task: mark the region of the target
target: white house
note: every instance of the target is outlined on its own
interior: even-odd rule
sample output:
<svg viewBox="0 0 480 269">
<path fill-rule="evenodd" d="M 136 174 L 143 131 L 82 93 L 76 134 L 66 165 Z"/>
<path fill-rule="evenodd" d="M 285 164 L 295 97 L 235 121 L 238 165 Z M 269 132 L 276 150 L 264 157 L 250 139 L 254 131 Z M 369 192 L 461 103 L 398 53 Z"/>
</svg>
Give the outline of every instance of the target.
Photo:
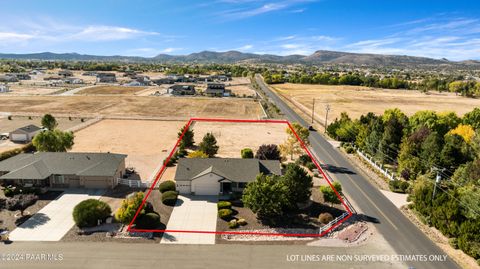
<svg viewBox="0 0 480 269">
<path fill-rule="evenodd" d="M 12 142 L 30 142 L 36 134 L 42 130 L 41 128 L 34 125 L 29 125 L 17 129 L 9 133 L 9 137 Z"/>
<path fill-rule="evenodd" d="M 9 86 L 7 85 L 0 85 L 0 93 L 6 93 L 10 91 Z"/>
<path fill-rule="evenodd" d="M 177 190 L 182 194 L 209 195 L 213 195 L 228 194 L 234 192 L 242 192 L 248 182 L 254 181 L 259 173 L 281 175 L 281 166 L 279 161 L 273 160 L 245 159 L 233 158 L 179 158 L 175 178 Z"/>
</svg>

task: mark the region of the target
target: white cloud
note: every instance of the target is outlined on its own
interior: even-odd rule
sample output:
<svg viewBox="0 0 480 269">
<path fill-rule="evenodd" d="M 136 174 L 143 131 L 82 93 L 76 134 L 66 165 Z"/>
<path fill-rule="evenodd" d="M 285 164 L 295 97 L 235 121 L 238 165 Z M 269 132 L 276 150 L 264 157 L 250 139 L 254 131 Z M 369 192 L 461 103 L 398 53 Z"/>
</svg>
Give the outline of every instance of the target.
<svg viewBox="0 0 480 269">
<path fill-rule="evenodd" d="M 18 33 L 10 32 L 0 32 L 0 41 L 3 42 L 13 42 L 26 41 L 31 39 L 35 37 L 34 35 Z"/>
<path fill-rule="evenodd" d="M 233 6 L 233 8 L 227 9 L 220 12 L 219 14 L 226 19 L 230 20 L 247 18 L 277 11 L 284 10 L 295 7 L 301 4 L 319 1 L 317 0 L 295 0 L 273 1 L 261 1 L 243 0 L 245 1 L 237 0 L 220 0 L 221 3 L 229 4 L 229 7 Z M 299 8 L 288 11 L 294 13 L 302 13 L 306 8 Z"/>
<path fill-rule="evenodd" d="M 130 28 L 113 26 L 98 25 L 96 26 L 88 26 L 80 30 L 80 31 L 69 34 L 68 38 L 89 41 L 106 41 L 117 40 L 130 39 L 142 36 L 155 35 L 159 34 L 155 32 L 148 32 Z"/>
<path fill-rule="evenodd" d="M 250 44 L 248 44 L 241 47 L 233 49 L 235 50 L 240 51 L 246 51 L 251 50 L 254 46 Z"/>
</svg>

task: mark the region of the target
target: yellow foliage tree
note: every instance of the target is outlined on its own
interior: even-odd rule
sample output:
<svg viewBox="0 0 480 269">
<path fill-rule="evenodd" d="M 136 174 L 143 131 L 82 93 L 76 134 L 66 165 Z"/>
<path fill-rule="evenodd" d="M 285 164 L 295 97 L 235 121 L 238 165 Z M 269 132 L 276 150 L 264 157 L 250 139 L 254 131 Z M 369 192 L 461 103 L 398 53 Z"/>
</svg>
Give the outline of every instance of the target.
<svg viewBox="0 0 480 269">
<path fill-rule="evenodd" d="M 209 156 L 205 153 L 202 151 L 199 150 L 191 152 L 186 156 L 189 158 L 208 158 Z"/>
<path fill-rule="evenodd" d="M 475 134 L 475 132 L 473 128 L 469 125 L 459 124 L 455 129 L 451 130 L 450 130 L 448 134 L 453 135 L 455 134 L 461 136 L 464 140 L 467 143 L 471 143 L 472 140 Z"/>
</svg>

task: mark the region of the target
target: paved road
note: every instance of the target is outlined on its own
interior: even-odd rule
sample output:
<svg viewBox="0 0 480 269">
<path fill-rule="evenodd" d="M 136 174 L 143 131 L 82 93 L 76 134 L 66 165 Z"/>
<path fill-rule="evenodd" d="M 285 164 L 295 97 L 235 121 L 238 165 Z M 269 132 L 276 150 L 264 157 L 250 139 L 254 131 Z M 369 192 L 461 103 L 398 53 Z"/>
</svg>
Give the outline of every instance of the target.
<svg viewBox="0 0 480 269">
<path fill-rule="evenodd" d="M 312 148 L 323 163 L 333 168 L 329 173 L 342 184 L 343 189 L 347 196 L 358 205 L 357 211 L 362 213 L 379 221 L 376 225 L 377 229 L 397 253 L 403 255 L 445 255 L 445 253 L 428 238 L 412 223 L 374 186 L 367 179 L 357 172 L 355 168 L 324 138 L 316 132 L 310 132 L 309 140 Z M 271 100 L 275 102 L 278 107 L 284 114 L 287 119 L 292 122 L 297 122 L 308 127 L 308 123 L 304 120 L 277 95 L 266 86 L 260 76 L 256 75 L 256 80 L 258 84 L 264 91 Z M 434 262 L 427 265 L 431 268 L 439 269 L 461 268 L 453 261 L 449 259 L 445 262 Z M 415 268 L 427 268 L 425 263 L 412 262 L 407 264 Z"/>
</svg>

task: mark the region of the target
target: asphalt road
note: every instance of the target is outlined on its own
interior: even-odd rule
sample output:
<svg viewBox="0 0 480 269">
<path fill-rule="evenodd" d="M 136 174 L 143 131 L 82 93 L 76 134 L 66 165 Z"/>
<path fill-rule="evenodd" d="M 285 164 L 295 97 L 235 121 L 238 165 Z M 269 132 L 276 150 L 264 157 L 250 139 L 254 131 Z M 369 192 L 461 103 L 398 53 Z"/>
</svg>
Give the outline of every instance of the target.
<svg viewBox="0 0 480 269">
<path fill-rule="evenodd" d="M 310 143 L 317 156 L 321 159 L 320 161 L 331 168 L 326 171 L 342 184 L 342 189 L 349 198 L 354 201 L 357 207 L 358 212 L 379 221 L 375 225 L 378 230 L 397 253 L 401 255 L 444 255 L 446 254 L 409 220 L 366 178 L 357 172 L 355 168 L 350 164 L 348 160 L 323 137 L 315 131 L 311 131 L 309 139 Z M 260 76 L 256 75 L 256 80 L 258 84 L 272 101 L 273 101 L 289 121 L 294 122 L 298 122 L 304 126 L 310 125 L 304 120 L 277 95 L 266 86 Z M 407 264 L 413 268 L 427 268 L 444 269 L 460 268 L 454 261 L 448 258 L 447 261 L 426 263 L 422 262 L 407 262 Z"/>
</svg>

